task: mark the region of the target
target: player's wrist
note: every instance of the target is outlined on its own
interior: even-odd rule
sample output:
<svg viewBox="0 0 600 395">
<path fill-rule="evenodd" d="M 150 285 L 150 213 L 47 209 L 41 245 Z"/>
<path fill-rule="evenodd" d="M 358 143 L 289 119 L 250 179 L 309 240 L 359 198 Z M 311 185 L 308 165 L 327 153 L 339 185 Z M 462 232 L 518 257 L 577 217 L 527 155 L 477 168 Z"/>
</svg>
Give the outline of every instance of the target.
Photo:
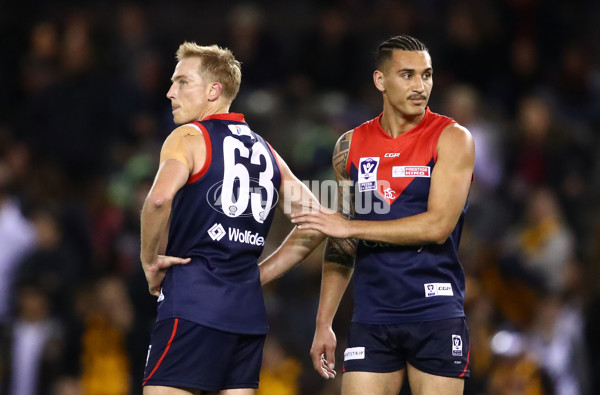
<svg viewBox="0 0 600 395">
<path fill-rule="evenodd" d="M 332 327 L 333 318 L 329 318 L 325 317 L 321 318 L 322 317 L 317 317 L 316 322 L 316 328 L 319 329 L 327 329 Z"/>
<path fill-rule="evenodd" d="M 140 262 L 141 260 L 143 270 L 145 271 L 155 264 L 158 256 L 157 255 L 149 256 L 142 254 L 140 256 Z"/>
<path fill-rule="evenodd" d="M 359 236 L 361 231 L 360 229 L 361 223 L 362 221 L 353 220 L 347 219 L 345 223 L 345 237 L 342 237 L 346 239 L 351 239 L 360 238 Z"/>
</svg>

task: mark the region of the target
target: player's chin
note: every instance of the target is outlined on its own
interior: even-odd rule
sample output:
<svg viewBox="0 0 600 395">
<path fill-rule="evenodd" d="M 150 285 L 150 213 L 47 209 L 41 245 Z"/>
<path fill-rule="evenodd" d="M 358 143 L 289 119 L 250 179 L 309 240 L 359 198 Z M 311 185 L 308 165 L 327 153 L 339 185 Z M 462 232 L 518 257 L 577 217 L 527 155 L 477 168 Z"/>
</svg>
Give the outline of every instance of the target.
<svg viewBox="0 0 600 395">
<path fill-rule="evenodd" d="M 425 113 L 427 105 L 427 101 L 422 101 L 424 102 L 414 103 L 410 103 L 408 112 L 412 115 L 421 115 Z"/>
<path fill-rule="evenodd" d="M 180 116 L 175 116 L 174 115 L 173 120 L 176 125 L 183 125 L 191 122 L 194 121 L 190 119 L 190 120 L 184 118 Z"/>
</svg>

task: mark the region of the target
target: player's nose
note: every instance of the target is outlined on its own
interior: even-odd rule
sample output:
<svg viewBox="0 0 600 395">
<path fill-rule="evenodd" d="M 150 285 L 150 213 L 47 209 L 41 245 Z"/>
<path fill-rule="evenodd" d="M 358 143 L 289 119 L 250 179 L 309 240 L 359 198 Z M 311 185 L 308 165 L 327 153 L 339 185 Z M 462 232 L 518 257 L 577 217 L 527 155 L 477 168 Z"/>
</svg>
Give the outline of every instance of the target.
<svg viewBox="0 0 600 395">
<path fill-rule="evenodd" d="M 173 82 L 170 87 L 166 95 L 166 96 L 168 99 L 172 99 L 175 98 L 175 85 Z"/>
<path fill-rule="evenodd" d="M 413 91 L 419 92 L 423 92 L 425 90 L 425 86 L 424 82 L 422 78 L 414 78 L 413 81 Z"/>
</svg>

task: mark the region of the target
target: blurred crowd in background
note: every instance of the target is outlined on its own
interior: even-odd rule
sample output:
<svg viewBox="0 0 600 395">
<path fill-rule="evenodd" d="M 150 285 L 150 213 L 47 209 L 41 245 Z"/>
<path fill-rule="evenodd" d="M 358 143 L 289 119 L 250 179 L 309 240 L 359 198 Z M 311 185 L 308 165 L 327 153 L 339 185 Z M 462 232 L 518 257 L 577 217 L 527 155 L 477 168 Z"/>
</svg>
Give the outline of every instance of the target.
<svg viewBox="0 0 600 395">
<path fill-rule="evenodd" d="M 474 135 L 477 159 L 460 253 L 467 279 L 466 311 L 471 334 L 472 377 L 466 382 L 466 395 L 541 394 L 571 395 L 600 393 L 600 161 L 595 160 L 600 152 L 600 3 L 592 0 L 551 1 L 531 0 L 420 0 L 258 1 L 250 3 L 183 1 L 116 2 L 93 0 L 75 2 L 19 0 L 0 4 L 0 394 L 105 395 L 141 394 L 141 380 L 157 301 L 148 292 L 139 260 L 139 214 L 157 167 L 161 143 L 174 127 L 167 94 L 178 45 L 185 40 L 229 47 L 243 64 L 243 86 L 230 111 L 244 113 L 252 128 L 265 137 L 303 181 L 334 179 L 330 164 L 333 145 L 342 133 L 382 112 L 381 96 L 372 83 L 372 53 L 379 42 L 393 35 L 408 33 L 426 42 L 432 55 L 435 82 L 430 103 L 431 110 L 453 117 Z M 339 393 L 341 378 L 324 382 L 313 370 L 309 355 L 320 285 L 321 247 L 296 269 L 264 288 L 271 329 L 265 349 L 259 395 L 326 395 Z M 349 288 L 333 325 L 338 337 L 337 370 L 341 371 L 343 350 L 352 308 Z M 270 233 L 265 253 L 272 251 L 292 228 L 279 214 Z"/>
</svg>

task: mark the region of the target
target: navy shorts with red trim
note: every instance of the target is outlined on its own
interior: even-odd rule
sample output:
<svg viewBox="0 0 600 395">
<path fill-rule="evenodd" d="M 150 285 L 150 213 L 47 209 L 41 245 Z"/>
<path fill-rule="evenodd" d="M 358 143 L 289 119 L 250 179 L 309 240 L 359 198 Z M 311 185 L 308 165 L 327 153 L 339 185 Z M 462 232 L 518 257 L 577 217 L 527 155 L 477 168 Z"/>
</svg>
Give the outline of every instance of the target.
<svg viewBox="0 0 600 395">
<path fill-rule="evenodd" d="M 404 369 L 407 362 L 421 371 L 440 376 L 464 378 L 470 376 L 470 343 L 468 329 L 464 318 L 453 318 L 445 320 L 395 324 L 366 324 L 353 322 L 350 326 L 348 338 L 348 346 L 344 354 L 344 372 L 354 371 L 377 372 L 391 372 Z"/>
<path fill-rule="evenodd" d="M 248 388 L 258 388 L 259 376 L 262 359 L 262 354 L 266 335 L 249 335 L 230 333 L 207 327 L 178 318 L 157 321 L 152 332 L 144 374 L 143 386 L 152 385 L 194 389 L 215 392 L 227 389 Z"/>
</svg>

